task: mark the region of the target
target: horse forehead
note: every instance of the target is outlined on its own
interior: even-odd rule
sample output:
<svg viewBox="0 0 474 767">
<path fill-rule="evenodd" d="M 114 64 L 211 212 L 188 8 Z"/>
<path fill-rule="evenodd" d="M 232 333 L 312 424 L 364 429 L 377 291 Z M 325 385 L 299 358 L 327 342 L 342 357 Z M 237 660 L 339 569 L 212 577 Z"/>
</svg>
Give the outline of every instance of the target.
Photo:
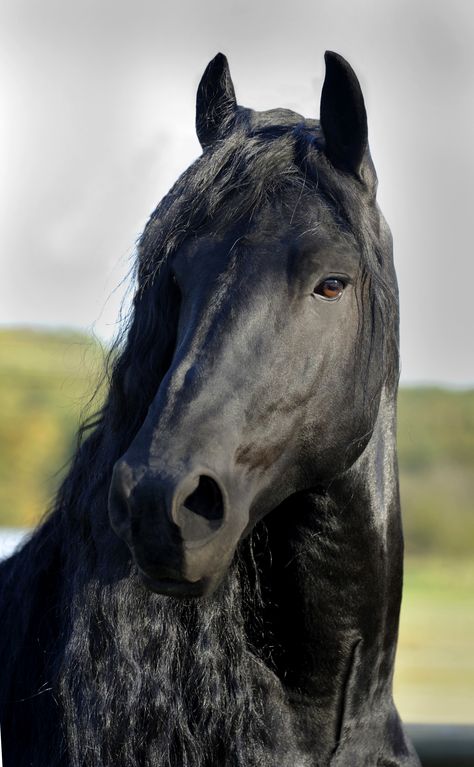
<svg viewBox="0 0 474 767">
<path fill-rule="evenodd" d="M 305 128 L 316 131 L 320 130 L 320 124 L 318 120 L 307 118 L 300 114 L 289 109 L 281 108 L 276 108 L 268 110 L 260 111 L 244 108 L 239 108 L 241 113 L 245 118 L 248 125 L 251 130 L 273 127 L 277 128 L 294 127 L 298 125 L 304 125 Z"/>
<path fill-rule="evenodd" d="M 286 205 L 285 210 L 275 209 L 271 203 L 261 210 L 250 227 L 241 223 L 220 234 L 215 231 L 205 232 L 189 241 L 181 248 L 173 260 L 179 271 L 193 273 L 193 277 L 207 278 L 221 274 L 233 275 L 238 281 L 244 274 L 249 275 L 269 271 L 274 275 L 280 269 L 285 275 L 290 255 L 293 259 L 296 252 L 311 251 L 316 254 L 321 250 L 326 251 L 333 247 L 356 250 L 355 242 L 348 232 L 340 231 L 323 199 L 315 193 L 310 199 L 301 198 L 301 193 L 295 190 L 293 205 Z"/>
<path fill-rule="evenodd" d="M 240 282 L 244 275 L 250 276 L 263 270 L 265 265 L 271 262 L 275 265 L 281 262 L 284 269 L 285 261 L 284 256 L 291 238 L 284 228 L 279 229 L 275 221 L 273 227 L 264 225 L 253 231 L 239 233 L 233 232 L 221 237 L 209 235 L 205 235 L 196 239 L 192 245 L 181 252 L 175 262 L 179 272 L 187 271 L 189 277 L 206 280 L 220 277 L 225 279 L 228 286 L 235 281 Z"/>
</svg>

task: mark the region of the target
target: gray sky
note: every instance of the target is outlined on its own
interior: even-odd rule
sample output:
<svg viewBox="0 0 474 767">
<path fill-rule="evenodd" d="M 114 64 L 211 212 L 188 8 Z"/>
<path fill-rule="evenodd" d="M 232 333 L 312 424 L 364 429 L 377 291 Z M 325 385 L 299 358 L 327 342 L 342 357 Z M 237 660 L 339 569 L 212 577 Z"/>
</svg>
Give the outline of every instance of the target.
<svg viewBox="0 0 474 767">
<path fill-rule="evenodd" d="M 379 201 L 393 231 L 401 297 L 402 323 L 402 381 L 434 381 L 455 384 L 474 384 L 472 289 L 474 282 L 474 260 L 471 243 L 474 158 L 474 5 L 466 0 L 294 0 L 290 3 L 201 0 L 166 4 L 149 0 L 80 0 L 4 0 L 0 23 L 0 197 L 0 322 L 90 327 L 106 338 L 113 334 L 124 287 L 118 288 L 130 265 L 135 241 L 152 209 L 184 168 L 200 153 L 194 130 L 195 90 L 205 65 L 220 50 L 228 56 L 239 103 L 259 109 L 286 106 L 310 116 L 318 116 L 324 49 L 340 51 L 357 70 L 364 92 L 369 118 L 370 142 L 380 181 Z"/>
</svg>

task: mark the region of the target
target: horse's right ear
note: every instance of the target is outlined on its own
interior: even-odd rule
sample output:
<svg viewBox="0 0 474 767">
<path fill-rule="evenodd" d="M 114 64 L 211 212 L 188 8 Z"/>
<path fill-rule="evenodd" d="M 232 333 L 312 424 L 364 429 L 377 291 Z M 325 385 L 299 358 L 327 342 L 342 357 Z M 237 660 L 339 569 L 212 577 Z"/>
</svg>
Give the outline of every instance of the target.
<svg viewBox="0 0 474 767">
<path fill-rule="evenodd" d="M 371 186 L 376 178 L 368 147 L 368 139 L 367 116 L 362 93 L 358 79 L 352 68 L 344 58 L 336 53 L 327 50 L 325 55 L 326 73 L 321 96 L 320 115 L 320 122 L 325 141 L 325 154 L 335 167 L 354 175 Z"/>
<path fill-rule="evenodd" d="M 224 136 L 233 119 L 237 109 L 236 99 L 227 59 L 222 53 L 218 53 L 207 66 L 198 87 L 196 103 L 196 132 L 202 147 L 205 148 Z"/>
</svg>

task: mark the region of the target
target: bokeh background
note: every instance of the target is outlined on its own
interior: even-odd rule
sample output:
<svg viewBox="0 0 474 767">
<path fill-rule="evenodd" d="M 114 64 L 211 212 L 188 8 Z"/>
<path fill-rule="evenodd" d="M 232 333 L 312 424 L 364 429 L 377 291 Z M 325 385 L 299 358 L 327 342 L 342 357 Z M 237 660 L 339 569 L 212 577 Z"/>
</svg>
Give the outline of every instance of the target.
<svg viewBox="0 0 474 767">
<path fill-rule="evenodd" d="M 35 524 L 49 504 L 74 445 L 75 431 L 99 376 L 106 347 L 116 331 L 120 307 L 127 310 L 135 242 L 151 210 L 181 172 L 200 152 L 193 128 L 195 91 L 204 67 L 219 49 L 228 56 L 239 102 L 258 109 L 280 106 L 318 117 L 325 48 L 341 52 L 360 76 L 368 111 L 371 148 L 380 179 L 379 200 L 393 231 L 401 297 L 402 385 L 399 412 L 399 446 L 402 495 L 407 546 L 406 582 L 395 690 L 401 712 L 408 721 L 474 722 L 474 367 L 471 287 L 474 282 L 474 261 L 471 244 L 474 113 L 474 5 L 463 0 L 294 0 L 290 3 L 203 0 L 199 3 L 181 0 L 172 5 L 149 0 L 41 0 L 4 0 L 0 13 L 0 453 L 0 523 L 6 532 Z"/>
</svg>

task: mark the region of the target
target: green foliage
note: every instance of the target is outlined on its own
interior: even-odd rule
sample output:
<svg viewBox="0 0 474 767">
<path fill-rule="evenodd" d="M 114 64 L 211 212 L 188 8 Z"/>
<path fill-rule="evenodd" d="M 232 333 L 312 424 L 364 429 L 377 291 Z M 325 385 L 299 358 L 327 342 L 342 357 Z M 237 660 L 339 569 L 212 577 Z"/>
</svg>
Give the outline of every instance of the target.
<svg viewBox="0 0 474 767">
<path fill-rule="evenodd" d="M 34 524 L 44 513 L 50 503 L 75 444 L 75 433 L 103 371 L 104 351 L 91 337 L 79 333 L 4 329 L 0 334 L 0 525 L 25 526 Z M 474 391 L 451 391 L 429 388 L 401 389 L 399 400 L 399 450 L 402 501 L 408 553 L 471 554 L 474 537 Z M 100 395 L 94 404 L 99 407 Z"/>
<path fill-rule="evenodd" d="M 474 456 L 474 390 L 455 391 L 436 388 L 401 388 L 399 395 L 399 425 L 398 442 L 400 467 L 404 472 L 412 473 L 429 468 L 436 464 L 449 464 L 472 469 Z"/>
<path fill-rule="evenodd" d="M 104 357 L 101 347 L 91 337 L 69 331 L 55 332 L 0 329 L 0 526 L 33 526 L 48 508 L 75 446 L 77 428 L 98 383 Z"/>
<path fill-rule="evenodd" d="M 472 555 L 474 536 L 474 390 L 462 391 L 450 391 L 432 388 L 401 389 L 399 396 L 398 444 L 402 506 L 407 548 L 408 553 L 441 553 L 459 556 Z"/>
</svg>

